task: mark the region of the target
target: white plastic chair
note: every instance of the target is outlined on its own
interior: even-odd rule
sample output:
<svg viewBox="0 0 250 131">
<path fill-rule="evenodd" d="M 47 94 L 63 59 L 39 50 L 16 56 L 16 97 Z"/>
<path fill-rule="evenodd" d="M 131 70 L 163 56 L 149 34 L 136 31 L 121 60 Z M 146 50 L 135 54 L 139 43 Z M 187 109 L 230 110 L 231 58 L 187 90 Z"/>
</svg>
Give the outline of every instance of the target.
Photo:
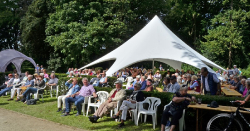
<svg viewBox="0 0 250 131">
<path fill-rule="evenodd" d="M 21 83 L 13 85 L 12 89 L 11 90 L 11 94 L 14 93 L 15 89 L 19 87 L 24 84 L 26 83 Z"/>
<path fill-rule="evenodd" d="M 43 88 L 38 89 L 36 93 L 34 93 L 34 99 L 39 99 L 39 95 L 41 95 L 43 103 L 45 101 L 43 100 L 43 92 L 41 92 L 42 91 L 46 88 L 46 85 Z M 39 92 L 40 91 L 40 92 Z"/>
<path fill-rule="evenodd" d="M 183 114 L 181 118 L 179 120 L 179 131 L 183 131 L 183 128 L 185 131 L 185 118 L 184 120 L 185 114 L 185 109 L 183 109 Z M 163 111 L 165 110 L 167 106 L 168 106 L 173 102 L 171 101 L 170 103 L 164 106 L 164 110 Z M 171 118 L 169 118 L 170 120 L 171 122 Z"/>
<path fill-rule="evenodd" d="M 84 103 L 82 103 L 82 108 L 83 116 L 85 116 L 85 105 L 89 104 L 88 103 L 88 101 L 89 97 L 92 97 L 90 96 L 86 96 L 84 100 Z"/>
<path fill-rule="evenodd" d="M 50 87 L 50 91 L 51 99 L 53 97 L 52 92 L 55 90 L 56 90 L 56 99 L 58 97 L 59 87 L 57 84 L 56 87 L 54 90 L 53 87 L 55 87 L 55 86 L 48 86 Z"/>
<path fill-rule="evenodd" d="M 138 109 L 137 106 L 138 108 L 138 103 L 136 101 L 136 108 L 135 109 L 131 109 L 129 110 L 132 114 L 131 113 L 132 121 L 134 121 L 135 125 L 137 125 L 138 127 L 137 120 Z"/>
<path fill-rule="evenodd" d="M 141 114 L 144 114 L 145 115 L 144 119 L 144 123 L 145 121 L 146 123 L 147 115 L 152 115 L 153 127 L 153 129 L 155 129 L 155 125 L 157 125 L 157 109 L 160 104 L 161 104 L 161 100 L 159 98 L 153 97 L 147 97 L 144 101 L 140 102 L 136 102 L 138 103 L 138 114 L 137 121 L 136 125 L 138 125 L 138 121 Z M 149 104 L 148 109 L 144 109 L 143 106 L 144 102 L 145 103 Z"/>
<path fill-rule="evenodd" d="M 110 112 L 110 116 L 112 119 L 113 114 L 117 114 L 117 112 L 118 112 L 123 100 L 121 100 L 117 102 L 117 104 L 116 108 L 112 109 Z M 117 120 L 116 119 L 116 121 L 117 121 Z"/>
<path fill-rule="evenodd" d="M 96 103 L 91 103 L 91 99 L 95 97 L 91 96 L 88 98 L 88 106 L 86 116 L 88 116 L 89 109 L 90 107 L 94 107 L 95 113 L 96 111 L 96 106 L 98 109 L 100 105 L 105 102 L 108 97 L 109 93 L 105 91 L 99 91 L 95 94 L 97 94 L 99 101 Z"/>
</svg>

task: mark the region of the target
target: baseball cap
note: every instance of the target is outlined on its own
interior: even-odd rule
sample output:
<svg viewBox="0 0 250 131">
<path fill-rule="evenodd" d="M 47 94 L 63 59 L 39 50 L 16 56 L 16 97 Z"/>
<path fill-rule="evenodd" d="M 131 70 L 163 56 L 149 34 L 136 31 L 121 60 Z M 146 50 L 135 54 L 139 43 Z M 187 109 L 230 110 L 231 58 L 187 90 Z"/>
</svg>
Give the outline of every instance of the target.
<svg viewBox="0 0 250 131">
<path fill-rule="evenodd" d="M 123 82 L 120 80 L 118 80 L 114 83 L 117 84 L 121 84 L 122 86 Z"/>
</svg>

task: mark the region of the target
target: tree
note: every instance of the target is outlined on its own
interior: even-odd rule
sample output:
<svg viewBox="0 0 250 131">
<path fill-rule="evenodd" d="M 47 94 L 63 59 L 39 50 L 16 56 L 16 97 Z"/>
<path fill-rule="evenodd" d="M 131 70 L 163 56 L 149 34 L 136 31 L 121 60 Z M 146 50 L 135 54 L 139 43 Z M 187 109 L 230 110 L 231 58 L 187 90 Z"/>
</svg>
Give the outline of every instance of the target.
<svg viewBox="0 0 250 131">
<path fill-rule="evenodd" d="M 55 13 L 51 14 L 50 18 L 47 22 L 47 27 L 46 32 L 47 36 L 46 40 L 49 44 L 55 48 L 54 53 L 59 53 L 62 59 L 61 59 L 66 66 L 81 66 L 88 63 L 91 60 L 98 58 L 97 56 L 103 53 L 113 49 L 120 45 L 123 41 L 124 38 L 128 37 L 127 33 L 130 31 L 128 27 L 129 27 L 131 21 L 134 17 L 133 11 L 130 10 L 129 5 L 130 1 L 110 0 L 97 1 L 91 0 L 87 0 L 83 1 L 79 0 L 71 1 L 65 3 L 56 1 L 54 4 L 57 4 Z"/>
<path fill-rule="evenodd" d="M 31 0 L 3 0 L 1 1 L 0 2 L 0 50 L 7 49 L 14 49 L 18 50 L 20 44 L 19 39 L 20 35 L 19 24 L 21 18 L 26 11 L 27 8 L 30 3 Z"/>
<path fill-rule="evenodd" d="M 227 1 L 223 4 L 227 5 L 230 1 L 230 8 L 226 10 L 223 10 L 217 15 L 211 21 L 212 24 L 210 29 L 208 31 L 208 35 L 204 36 L 204 37 L 206 41 L 205 42 L 201 42 L 203 47 L 203 52 L 208 55 L 213 55 L 217 60 L 221 65 L 231 67 L 232 65 L 232 60 L 242 59 L 242 58 L 248 61 L 249 61 L 248 57 L 247 57 L 242 54 L 247 53 L 242 50 L 242 49 L 245 45 L 246 47 L 247 42 L 244 38 L 244 35 L 248 34 L 247 31 L 248 24 L 246 20 L 250 18 L 250 12 L 245 10 L 242 6 L 247 3 L 243 1 L 239 2 L 237 6 L 235 6 L 239 8 L 234 8 L 234 1 L 233 0 L 229 1 Z"/>
<path fill-rule="evenodd" d="M 34 59 L 34 60 L 40 64 L 44 65 L 48 64 L 46 63 L 50 58 L 50 54 L 53 53 L 53 47 L 48 44 L 50 43 L 45 42 L 46 35 L 45 32 L 46 25 L 46 21 L 49 17 L 49 13 L 53 12 L 53 8 L 52 3 L 48 0 L 33 0 L 27 11 L 24 16 L 21 20 L 20 24 L 21 36 L 21 51 L 23 52 Z"/>
</svg>

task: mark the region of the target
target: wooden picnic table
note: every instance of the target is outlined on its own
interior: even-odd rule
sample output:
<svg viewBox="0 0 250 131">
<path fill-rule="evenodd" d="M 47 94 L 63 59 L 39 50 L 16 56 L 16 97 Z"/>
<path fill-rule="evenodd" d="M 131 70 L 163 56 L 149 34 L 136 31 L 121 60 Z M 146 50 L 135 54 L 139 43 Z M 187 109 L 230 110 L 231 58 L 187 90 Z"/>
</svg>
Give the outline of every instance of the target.
<svg viewBox="0 0 250 131">
<path fill-rule="evenodd" d="M 222 87 L 221 90 L 226 96 L 240 96 L 240 97 L 243 95 L 241 94 L 235 90 L 233 89 L 228 88 L 230 87 Z"/>
<path fill-rule="evenodd" d="M 199 129 L 199 123 L 200 121 L 202 124 L 202 120 L 201 118 L 199 122 L 199 111 L 200 110 L 207 110 L 218 111 L 227 112 L 231 113 L 236 111 L 237 107 L 227 106 L 220 106 L 217 108 L 215 108 L 207 107 L 207 104 L 198 104 L 194 105 L 189 105 L 188 108 L 194 108 L 196 111 L 196 131 L 200 130 Z M 240 109 L 241 114 L 242 113 L 250 114 L 250 112 L 245 111 L 241 111 Z M 250 108 L 244 108 L 249 110 Z M 202 125 L 201 123 L 200 125 Z"/>
<path fill-rule="evenodd" d="M 205 94 L 200 94 L 200 93 L 193 90 L 188 90 L 187 93 L 190 94 L 200 95 L 204 95 Z"/>
<path fill-rule="evenodd" d="M 228 89 L 230 85 L 228 84 L 222 84 L 221 87 L 228 87 Z"/>
</svg>

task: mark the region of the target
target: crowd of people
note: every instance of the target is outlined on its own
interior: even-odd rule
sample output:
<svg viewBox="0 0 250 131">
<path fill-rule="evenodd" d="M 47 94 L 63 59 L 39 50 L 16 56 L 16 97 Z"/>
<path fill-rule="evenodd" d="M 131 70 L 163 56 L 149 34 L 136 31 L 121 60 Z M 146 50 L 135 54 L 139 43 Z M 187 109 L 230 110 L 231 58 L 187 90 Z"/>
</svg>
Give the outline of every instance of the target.
<svg viewBox="0 0 250 131">
<path fill-rule="evenodd" d="M 166 76 L 162 76 L 159 70 L 165 70 L 160 66 L 156 71 L 143 69 L 137 68 L 128 68 L 122 69 L 114 73 L 113 76 L 117 77 L 117 81 L 114 83 L 116 88 L 111 91 L 107 99 L 95 112 L 89 119 L 93 123 L 98 121 L 98 119 L 102 117 L 117 106 L 117 101 L 123 101 L 117 113 L 113 117 L 113 119 L 122 119 L 118 127 L 123 127 L 126 119 L 127 113 L 128 110 L 136 106 L 135 102 L 140 102 L 144 100 L 144 95 L 143 91 L 153 91 L 156 86 L 160 86 L 160 82 L 163 87 L 163 92 L 170 92 L 175 94 L 172 100 L 171 106 L 167 106 L 163 113 L 161 123 L 161 130 L 165 130 L 166 124 L 171 126 L 170 130 L 174 129 L 182 115 L 182 110 L 185 109 L 194 98 L 187 94 L 188 90 L 193 90 L 197 92 L 203 93 L 206 95 L 219 95 L 221 92 L 221 84 L 224 80 L 219 80 L 217 76 L 221 76 L 226 79 L 225 83 L 231 84 L 230 88 L 234 89 L 246 96 L 245 101 L 238 101 L 242 104 L 249 100 L 250 84 L 250 80 L 247 80 L 245 76 L 241 76 L 241 73 L 238 71 L 236 65 L 233 71 L 229 70 L 220 75 L 218 70 L 217 74 L 208 71 L 207 67 L 203 67 L 196 75 L 193 71 L 185 71 L 176 69 L 174 74 L 167 71 Z M 68 89 L 67 93 L 58 97 L 57 112 L 63 112 L 62 116 L 68 116 L 70 112 L 72 102 L 76 106 L 77 112 L 76 116 L 80 116 L 82 109 L 82 104 L 87 96 L 98 97 L 94 88 L 96 86 L 101 86 L 108 82 L 105 69 L 102 73 L 100 70 L 94 71 L 91 69 L 87 69 L 80 71 L 77 69 L 70 68 L 67 72 L 69 79 L 65 84 Z M 29 72 L 25 72 L 25 76 L 20 80 L 18 73 L 8 75 L 8 79 L 0 88 L 0 96 L 4 95 L 7 91 L 11 91 L 11 97 L 8 101 L 12 100 L 17 92 L 17 101 L 21 101 L 25 104 L 30 98 L 30 94 L 36 93 L 41 88 L 45 89 L 50 86 L 57 86 L 58 80 L 53 72 L 49 77 L 44 68 L 39 74 L 30 75 Z M 77 75 L 88 75 L 95 76 L 90 81 L 84 76 L 82 80 L 83 85 L 81 88 L 76 78 L 72 78 Z M 131 85 L 125 89 L 130 90 L 133 90 L 132 94 L 127 94 L 124 88 L 122 88 L 124 80 L 128 80 L 128 78 L 132 78 Z M 17 83 L 21 83 L 19 88 L 13 88 Z M 172 115 L 172 120 L 170 124 L 168 122 L 168 118 Z"/>
</svg>

